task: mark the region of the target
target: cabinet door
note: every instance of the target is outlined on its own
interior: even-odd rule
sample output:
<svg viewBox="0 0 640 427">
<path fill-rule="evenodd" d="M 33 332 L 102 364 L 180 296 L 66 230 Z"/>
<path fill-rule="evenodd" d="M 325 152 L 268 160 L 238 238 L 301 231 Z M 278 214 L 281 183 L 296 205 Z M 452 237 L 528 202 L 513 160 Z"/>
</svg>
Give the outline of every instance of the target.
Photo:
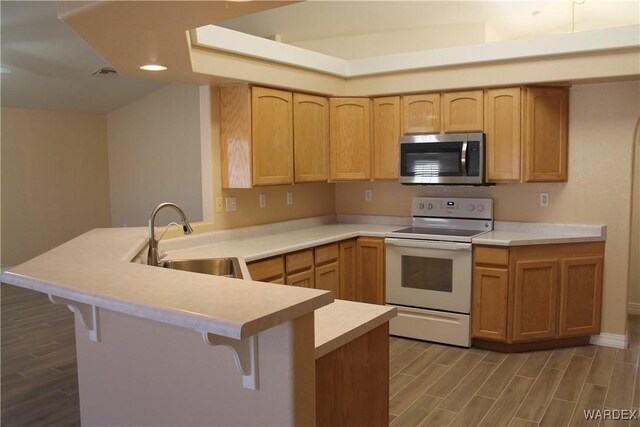
<svg viewBox="0 0 640 427">
<path fill-rule="evenodd" d="M 272 185 L 293 183 L 293 132 L 292 109 L 292 94 L 288 92 L 256 87 L 252 87 L 252 143 L 253 185 Z"/>
<path fill-rule="evenodd" d="M 524 150 L 524 182 L 533 182 L 567 181 L 568 135 L 568 90 L 564 88 L 526 88 L 526 94 L 524 115 L 525 119 L 525 125 L 523 142 Z"/>
<path fill-rule="evenodd" d="M 486 142 L 487 180 L 494 182 L 519 182 L 521 177 L 521 88 L 516 88 L 488 89 L 485 94 L 485 124 L 484 129 L 486 136 Z"/>
<path fill-rule="evenodd" d="M 399 139 L 401 134 L 400 101 L 400 97 L 393 97 L 375 98 L 373 101 L 374 123 L 374 179 L 398 179 L 399 165 Z"/>
<path fill-rule="evenodd" d="M 371 179 L 371 170 L 370 105 L 371 101 L 367 98 L 330 98 L 330 178 L 334 181 L 367 180 Z"/>
<path fill-rule="evenodd" d="M 563 258 L 561 262 L 560 300 L 560 312 L 559 333 L 560 337 L 598 334 L 600 331 L 600 325 L 602 290 L 602 268 L 603 260 L 602 256 L 583 256 L 585 257 Z"/>
<path fill-rule="evenodd" d="M 344 300 L 355 301 L 357 300 L 357 255 L 356 240 L 352 239 L 340 242 L 339 246 L 340 260 L 339 258 L 340 272 L 340 287 L 339 298 Z"/>
<path fill-rule="evenodd" d="M 315 268 L 315 287 L 318 289 L 333 291 L 335 299 L 339 297 L 340 289 L 340 279 L 339 262 L 334 262 L 329 264 L 323 265 Z"/>
<path fill-rule="evenodd" d="M 439 133 L 441 128 L 440 103 L 440 93 L 408 95 L 402 96 L 403 118 L 403 134 L 432 133 Z"/>
<path fill-rule="evenodd" d="M 378 238 L 373 238 L 363 237 L 357 239 L 357 301 L 361 302 L 377 304 L 384 304 L 385 300 L 384 285 L 385 278 L 384 271 L 384 239 Z"/>
<path fill-rule="evenodd" d="M 444 93 L 442 97 L 443 121 L 443 132 L 464 132 L 483 131 L 483 90 L 476 90 L 474 91 L 452 92 Z"/>
<path fill-rule="evenodd" d="M 309 270 L 290 275 L 287 275 L 286 280 L 287 285 L 303 287 L 314 288 L 314 268 Z"/>
<path fill-rule="evenodd" d="M 515 273 L 513 311 L 513 331 L 512 338 L 513 342 L 532 340 L 547 338 L 553 338 L 557 336 L 557 306 L 558 284 L 558 259 L 542 259 L 540 260 L 520 260 L 515 262 Z"/>
<path fill-rule="evenodd" d="M 507 298 L 508 284 L 508 270 L 504 268 L 479 267 L 475 266 L 473 272 L 472 303 L 472 337 L 502 341 L 506 341 L 507 337 L 507 322 L 508 302 Z"/>
<path fill-rule="evenodd" d="M 315 182 L 328 180 L 329 156 L 329 103 L 327 98 L 316 96 L 295 93 L 293 97 L 294 119 L 294 162 L 295 182 Z"/>
<path fill-rule="evenodd" d="M 220 122 L 220 148 L 221 184 L 222 188 L 252 188 L 251 157 L 251 98 L 249 85 L 242 85 L 224 86 L 219 88 Z M 212 86 L 211 99 L 216 99 L 213 91 L 218 89 Z"/>
</svg>

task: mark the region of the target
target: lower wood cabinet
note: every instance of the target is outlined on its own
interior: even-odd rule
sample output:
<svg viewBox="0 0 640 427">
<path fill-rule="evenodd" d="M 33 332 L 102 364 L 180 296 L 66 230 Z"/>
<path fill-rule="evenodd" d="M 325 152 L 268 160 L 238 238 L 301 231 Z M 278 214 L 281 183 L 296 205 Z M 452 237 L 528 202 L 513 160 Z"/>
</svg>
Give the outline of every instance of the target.
<svg viewBox="0 0 640 427">
<path fill-rule="evenodd" d="M 384 267 L 384 238 L 360 237 L 274 257 L 247 263 L 252 280 L 328 290 L 334 292 L 335 298 L 353 301 L 377 304 L 385 304 L 384 283 L 385 278 Z"/>
<path fill-rule="evenodd" d="M 601 309 L 604 242 L 509 247 L 474 246 L 474 256 L 472 298 L 472 335 L 476 339 L 515 344 L 547 341 L 551 342 L 574 337 L 586 337 L 600 332 L 600 313 Z"/>
</svg>

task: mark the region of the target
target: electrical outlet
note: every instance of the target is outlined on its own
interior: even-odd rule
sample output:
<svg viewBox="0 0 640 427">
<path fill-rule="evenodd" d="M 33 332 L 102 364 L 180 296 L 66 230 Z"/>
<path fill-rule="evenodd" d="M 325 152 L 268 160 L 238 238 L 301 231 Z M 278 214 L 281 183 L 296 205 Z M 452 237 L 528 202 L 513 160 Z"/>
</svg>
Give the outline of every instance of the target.
<svg viewBox="0 0 640 427">
<path fill-rule="evenodd" d="M 540 206 L 545 207 L 547 207 L 549 204 L 549 194 L 545 192 L 541 193 L 540 194 Z"/>
<path fill-rule="evenodd" d="M 287 194 L 287 205 L 292 205 L 293 203 L 293 192 L 291 191 L 287 191 L 286 196 Z"/>
<path fill-rule="evenodd" d="M 266 206 L 266 196 L 264 193 L 260 193 L 259 196 L 259 207 L 261 208 L 265 208 Z"/>
<path fill-rule="evenodd" d="M 235 212 L 236 210 L 236 198 L 234 197 L 228 197 L 225 199 L 226 205 L 226 211 L 229 212 Z"/>
<path fill-rule="evenodd" d="M 224 211 L 224 207 L 223 198 L 222 196 L 218 196 L 215 200 L 215 211 L 216 213 L 220 213 Z"/>
<path fill-rule="evenodd" d="M 365 201 L 371 201 L 372 199 L 372 190 L 368 189 L 366 189 L 365 192 Z"/>
</svg>

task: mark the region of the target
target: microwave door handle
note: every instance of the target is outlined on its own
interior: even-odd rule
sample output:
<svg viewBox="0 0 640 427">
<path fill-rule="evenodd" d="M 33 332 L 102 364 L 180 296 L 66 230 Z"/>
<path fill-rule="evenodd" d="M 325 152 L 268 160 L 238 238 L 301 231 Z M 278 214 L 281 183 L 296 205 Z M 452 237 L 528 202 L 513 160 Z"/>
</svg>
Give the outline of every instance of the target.
<svg viewBox="0 0 640 427">
<path fill-rule="evenodd" d="M 462 146 L 461 159 L 462 172 L 463 176 L 467 176 L 467 142 L 464 142 Z"/>
</svg>

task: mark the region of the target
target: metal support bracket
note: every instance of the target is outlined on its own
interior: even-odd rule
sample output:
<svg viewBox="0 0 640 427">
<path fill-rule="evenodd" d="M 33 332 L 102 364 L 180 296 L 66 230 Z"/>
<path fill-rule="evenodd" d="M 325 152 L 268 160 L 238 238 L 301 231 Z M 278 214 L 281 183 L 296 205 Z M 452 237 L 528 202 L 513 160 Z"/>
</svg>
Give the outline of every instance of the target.
<svg viewBox="0 0 640 427">
<path fill-rule="evenodd" d="M 247 389 L 255 390 L 259 389 L 258 361 L 258 337 L 255 335 L 239 340 L 221 336 L 206 332 L 202 332 L 202 337 L 206 344 L 213 346 L 225 346 L 231 350 L 235 360 L 236 367 L 243 377 L 243 387 Z"/>
<path fill-rule="evenodd" d="M 89 331 L 89 337 L 91 341 L 97 342 L 101 342 L 100 331 L 99 307 L 56 296 L 49 294 L 48 296 L 50 301 L 55 304 L 60 304 L 67 305 L 70 310 L 75 313 L 78 314 L 83 324 Z"/>
</svg>

